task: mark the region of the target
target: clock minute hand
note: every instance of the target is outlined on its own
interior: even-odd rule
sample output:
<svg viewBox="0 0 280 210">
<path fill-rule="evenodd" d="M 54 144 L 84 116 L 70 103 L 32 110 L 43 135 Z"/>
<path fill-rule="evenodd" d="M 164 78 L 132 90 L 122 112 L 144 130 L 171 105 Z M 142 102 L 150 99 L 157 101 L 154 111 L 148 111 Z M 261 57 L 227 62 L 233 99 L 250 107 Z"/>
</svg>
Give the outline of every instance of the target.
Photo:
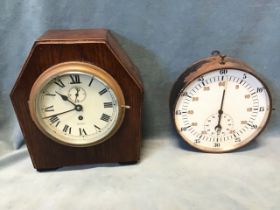
<svg viewBox="0 0 280 210">
<path fill-rule="evenodd" d="M 74 105 L 75 107 L 76 105 L 76 104 L 70 100 L 69 99 L 67 96 L 60 93 L 56 91 L 55 91 L 57 94 L 61 96 L 62 100 L 67 101 Z"/>
<path fill-rule="evenodd" d="M 72 111 L 76 110 L 76 108 L 71 109 L 60 113 L 59 113 L 48 116 L 41 118 L 44 119 L 51 118 L 52 117 L 64 114 Z"/>
</svg>

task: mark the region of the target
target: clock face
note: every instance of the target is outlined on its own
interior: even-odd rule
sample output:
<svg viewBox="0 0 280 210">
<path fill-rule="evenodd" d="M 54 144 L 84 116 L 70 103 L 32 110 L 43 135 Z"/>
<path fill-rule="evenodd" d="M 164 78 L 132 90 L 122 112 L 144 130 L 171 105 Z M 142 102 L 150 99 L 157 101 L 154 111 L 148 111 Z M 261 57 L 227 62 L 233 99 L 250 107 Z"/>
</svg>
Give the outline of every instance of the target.
<svg viewBox="0 0 280 210">
<path fill-rule="evenodd" d="M 262 130 L 266 124 L 271 110 L 271 101 L 268 91 L 262 82 L 256 77 L 250 73 L 241 70 L 233 69 L 222 69 L 213 71 L 206 73 L 192 81 L 182 90 L 176 104 L 174 116 L 176 128 L 183 139 L 193 146 L 203 151 L 218 152 L 229 151 L 240 147 L 246 144 L 255 138 Z"/>
<path fill-rule="evenodd" d="M 46 134 L 54 140 L 60 143 L 76 146 L 85 146 L 99 143 L 112 135 L 120 125 L 123 118 L 123 113 L 121 107 L 124 103 L 123 96 L 119 87 L 116 82 L 108 73 L 89 64 L 77 63 L 64 63 L 64 64 L 53 67 L 45 72 L 38 79 L 32 89 L 30 100 L 30 109 L 33 114 L 33 119 L 39 128 Z"/>
</svg>

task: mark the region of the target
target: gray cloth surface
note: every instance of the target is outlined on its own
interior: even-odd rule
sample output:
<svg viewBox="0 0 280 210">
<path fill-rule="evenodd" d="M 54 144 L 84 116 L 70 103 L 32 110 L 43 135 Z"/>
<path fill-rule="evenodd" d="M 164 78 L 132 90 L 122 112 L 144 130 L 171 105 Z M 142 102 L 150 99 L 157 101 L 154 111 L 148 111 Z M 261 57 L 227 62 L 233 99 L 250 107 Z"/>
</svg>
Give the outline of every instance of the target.
<svg viewBox="0 0 280 210">
<path fill-rule="evenodd" d="M 279 57 L 280 41 L 280 2 L 276 0 L 238 0 L 234 1 L 202 0 L 193 1 L 175 0 L 132 0 L 128 1 L 90 0 L 73 1 L 61 0 L 0 0 L 0 7 L 0 180 L 0 209 L 154 209 L 280 209 L 279 146 L 279 118 L 280 81 L 279 71 L 280 61 Z M 119 42 L 139 69 L 145 86 L 143 131 L 144 135 L 142 161 L 137 165 L 119 167 L 115 165 L 84 166 L 62 169 L 58 172 L 38 173 L 33 169 L 26 148 L 20 148 L 24 141 L 8 96 L 35 39 L 50 28 L 110 28 Z M 272 94 L 274 111 L 268 127 L 258 139 L 243 149 L 229 154 L 208 154 L 196 152 L 180 142 L 171 125 L 168 107 L 168 98 L 171 86 L 180 73 L 192 62 L 208 55 L 216 48 L 224 53 L 244 60 L 257 70 L 259 74 L 268 85 Z"/>
<path fill-rule="evenodd" d="M 279 147 L 275 147 L 279 139 L 264 135 L 266 141 L 257 141 L 246 148 L 234 153 L 222 154 L 210 154 L 191 151 L 186 147 L 179 147 L 175 138 L 169 137 L 159 140 L 148 140 L 143 143 L 142 159 L 137 165 L 125 166 L 119 166 L 115 164 L 105 165 L 90 165 L 75 167 L 66 167 L 53 172 L 40 173 L 33 169 L 31 161 L 25 148 L 6 156 L 0 161 L 0 208 L 13 210 L 48 209 L 56 210 L 65 209 L 92 209 L 163 210 L 208 209 L 223 210 L 228 209 L 237 210 L 278 210 L 280 205 L 280 186 Z"/>
</svg>

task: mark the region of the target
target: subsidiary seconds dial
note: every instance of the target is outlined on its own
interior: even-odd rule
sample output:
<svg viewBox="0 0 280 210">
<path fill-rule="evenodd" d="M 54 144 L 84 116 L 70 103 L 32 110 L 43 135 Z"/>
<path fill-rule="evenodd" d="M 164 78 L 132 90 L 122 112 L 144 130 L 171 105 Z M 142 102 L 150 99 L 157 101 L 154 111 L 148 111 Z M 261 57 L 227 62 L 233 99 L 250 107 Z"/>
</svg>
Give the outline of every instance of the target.
<svg viewBox="0 0 280 210">
<path fill-rule="evenodd" d="M 114 79 L 107 73 L 101 69 L 95 66 L 89 64 L 77 62 L 69 62 L 57 65 L 50 68 L 39 77 L 33 87 L 30 96 L 30 110 L 34 121 L 40 129 L 54 140 L 60 143 L 75 146 L 85 146 L 102 142 L 108 138 L 118 129 L 123 118 L 124 110 L 120 107 L 124 105 L 124 98 L 121 89 Z"/>
</svg>

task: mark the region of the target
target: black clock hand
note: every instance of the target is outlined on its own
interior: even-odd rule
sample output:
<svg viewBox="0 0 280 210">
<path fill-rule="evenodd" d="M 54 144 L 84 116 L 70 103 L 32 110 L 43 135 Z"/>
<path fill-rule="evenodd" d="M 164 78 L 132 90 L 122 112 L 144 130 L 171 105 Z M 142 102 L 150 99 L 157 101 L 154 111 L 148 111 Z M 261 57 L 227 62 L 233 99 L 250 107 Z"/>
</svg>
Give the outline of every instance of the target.
<svg viewBox="0 0 280 210">
<path fill-rule="evenodd" d="M 225 92 L 226 88 L 225 90 L 224 88 L 221 102 L 220 109 L 218 111 L 218 123 L 216 127 L 215 126 L 215 130 L 219 133 L 221 131 L 221 127 L 222 129 L 220 122 L 221 124 L 221 117 L 223 113 L 223 108 L 224 100 Z"/>
<path fill-rule="evenodd" d="M 77 103 L 77 99 L 79 95 L 80 88 L 76 88 L 76 92 L 77 91 L 75 95 L 76 99 L 75 97 L 75 103 Z"/>
<path fill-rule="evenodd" d="M 49 118 L 60 115 L 70 112 L 76 110 L 76 108 L 71 109 L 60 113 L 59 113 L 48 116 L 41 118 L 44 119 Z"/>
<path fill-rule="evenodd" d="M 74 105 L 75 107 L 76 105 L 76 104 L 70 100 L 69 99 L 67 96 L 57 92 L 58 91 L 55 91 L 57 94 L 61 96 L 62 100 L 67 101 Z"/>
</svg>

